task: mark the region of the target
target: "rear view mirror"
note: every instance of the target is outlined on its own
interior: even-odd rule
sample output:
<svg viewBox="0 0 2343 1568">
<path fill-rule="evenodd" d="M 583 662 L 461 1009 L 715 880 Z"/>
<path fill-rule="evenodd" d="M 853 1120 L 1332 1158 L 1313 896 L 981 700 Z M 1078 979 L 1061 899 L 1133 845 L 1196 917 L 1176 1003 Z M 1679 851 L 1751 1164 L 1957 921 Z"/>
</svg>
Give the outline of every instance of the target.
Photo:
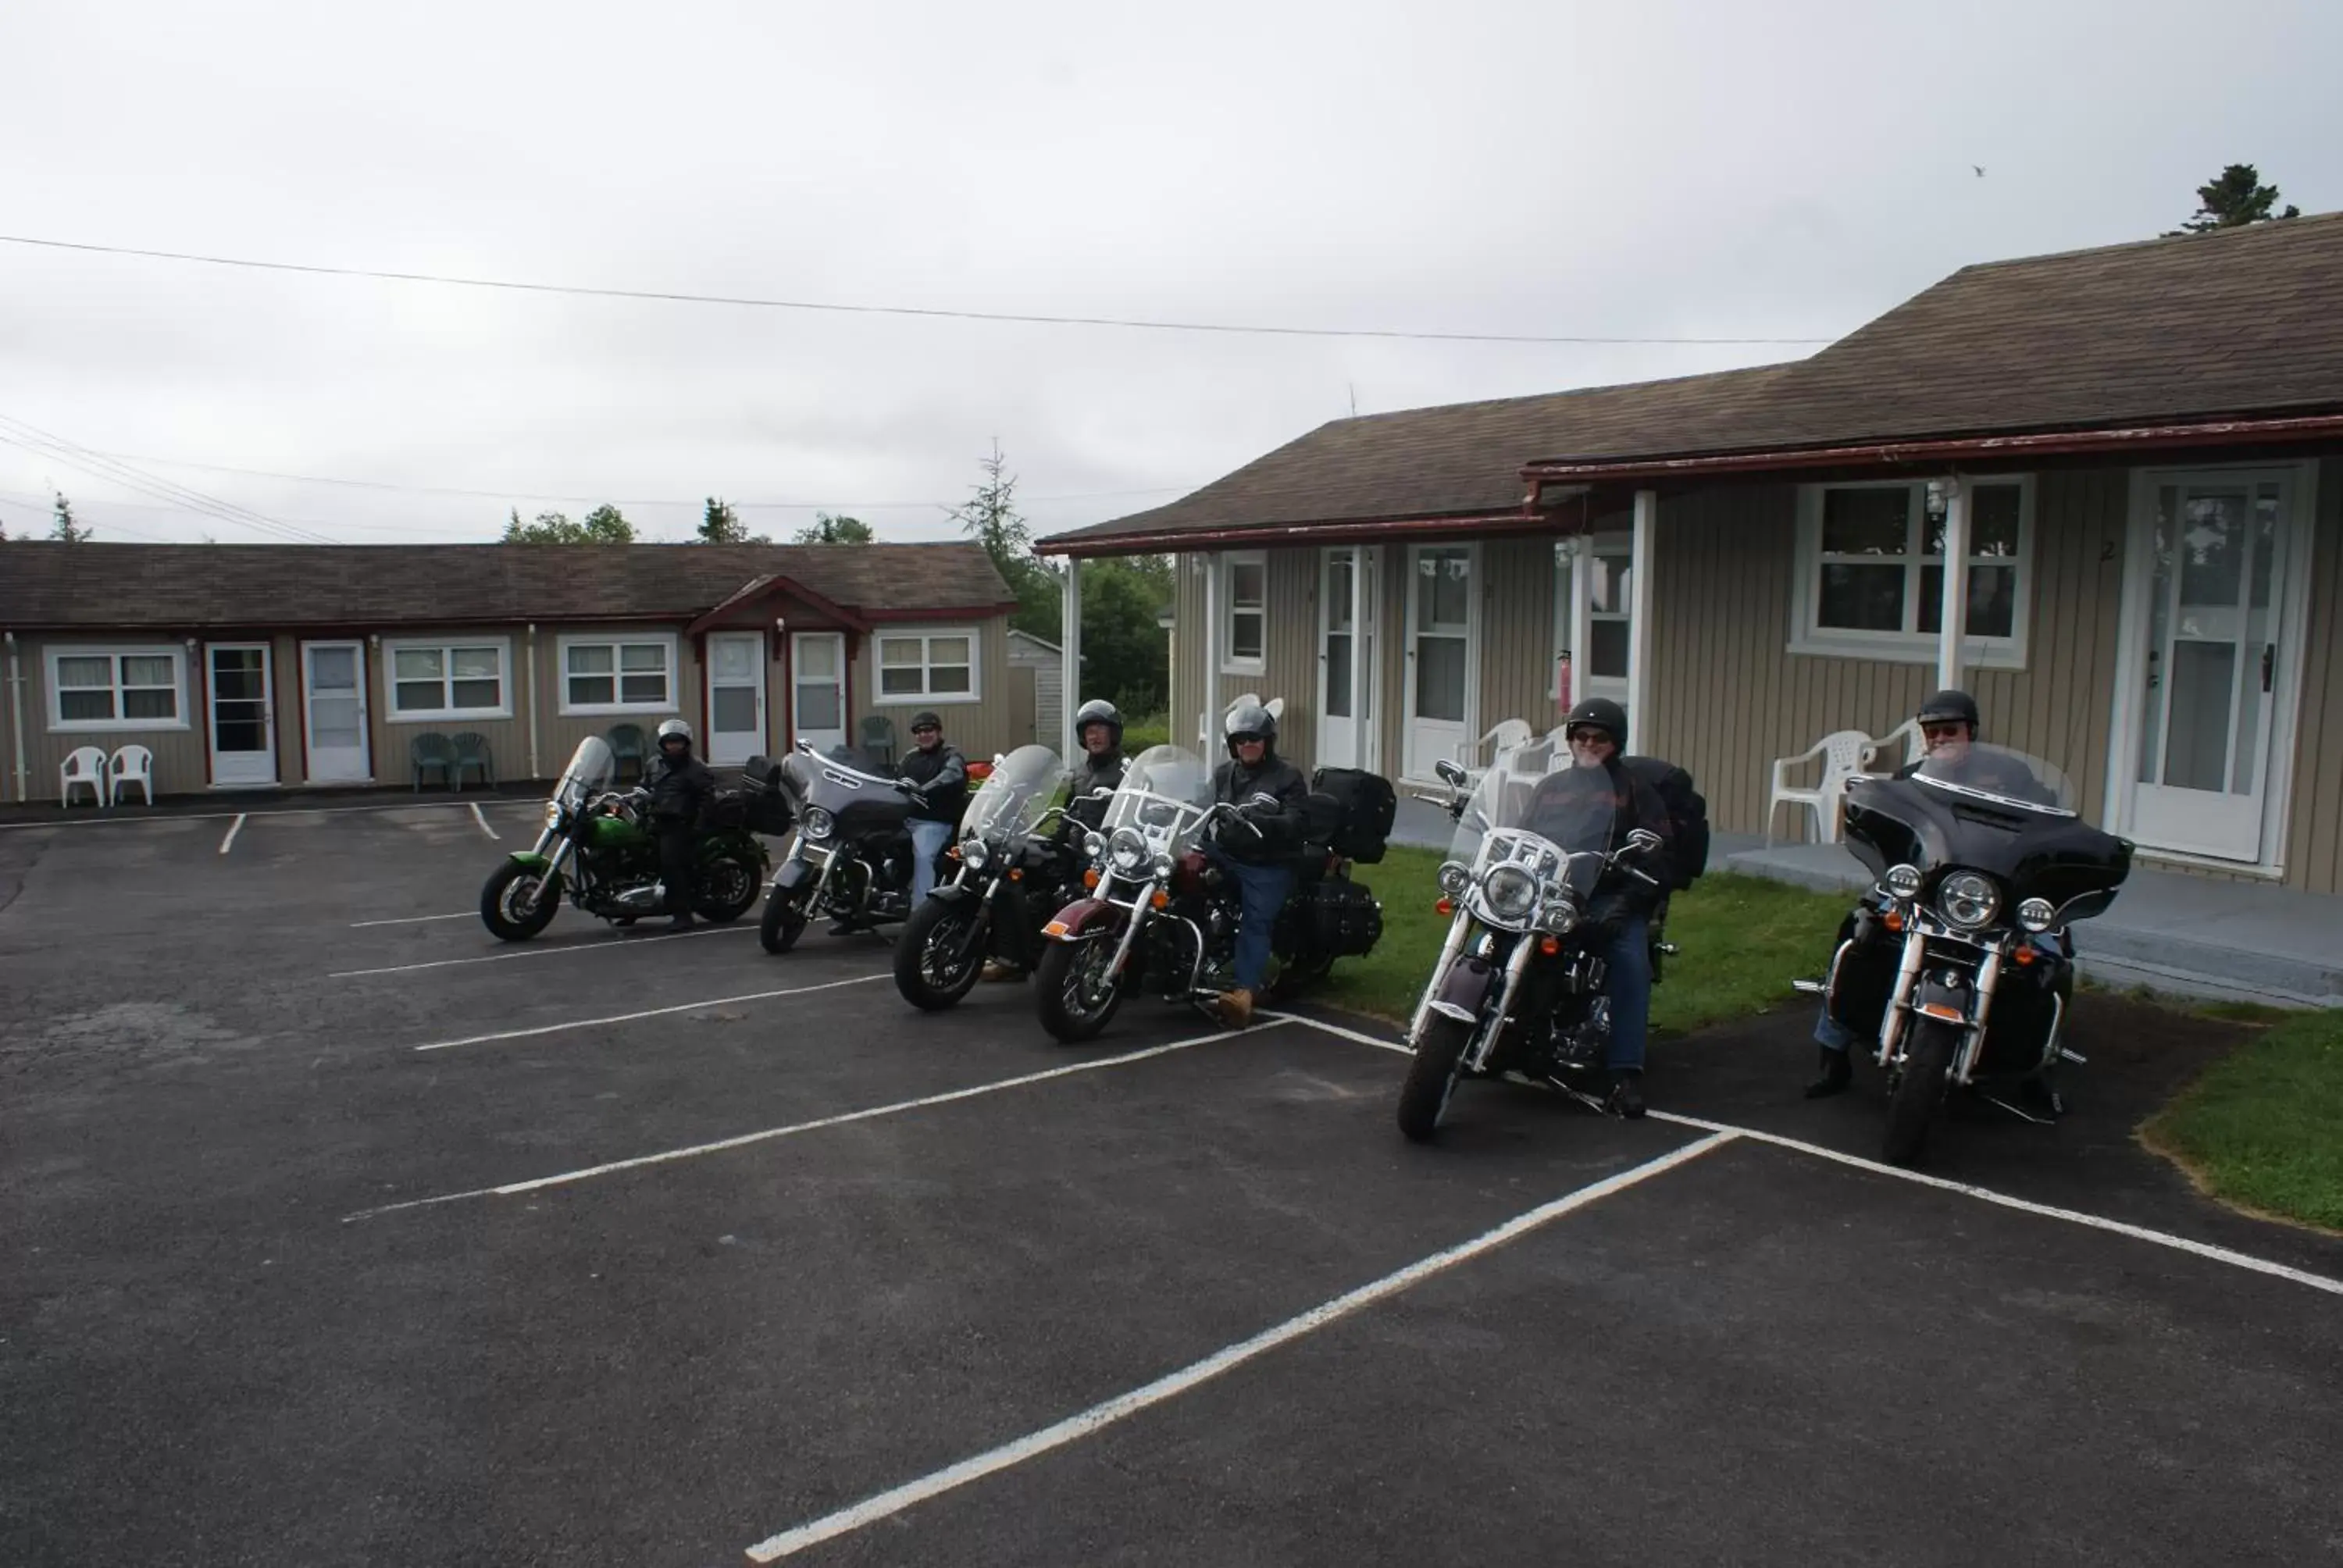
<svg viewBox="0 0 2343 1568">
<path fill-rule="evenodd" d="M 1460 765 L 1445 759 L 1435 761 L 1434 769 L 1437 776 L 1444 782 L 1454 788 L 1462 788 L 1467 780 L 1467 774 Z"/>
<path fill-rule="evenodd" d="M 1091 799 L 1111 799 L 1115 792 L 1111 788 L 1101 786 L 1091 791 L 1088 798 Z"/>
</svg>

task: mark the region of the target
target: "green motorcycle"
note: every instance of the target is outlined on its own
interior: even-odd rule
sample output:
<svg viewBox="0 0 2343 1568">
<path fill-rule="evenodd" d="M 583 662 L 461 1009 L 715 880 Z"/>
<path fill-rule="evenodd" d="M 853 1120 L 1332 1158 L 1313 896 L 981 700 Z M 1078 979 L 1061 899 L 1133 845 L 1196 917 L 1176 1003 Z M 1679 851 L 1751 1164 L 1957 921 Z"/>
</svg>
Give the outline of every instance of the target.
<svg viewBox="0 0 2343 1568">
<path fill-rule="evenodd" d="M 513 853 L 487 881 L 481 895 L 480 914 L 490 933 L 506 941 L 526 940 L 544 931 L 558 910 L 565 891 L 577 909 L 623 927 L 665 909 L 657 841 L 649 829 L 645 791 L 615 792 L 616 758 L 605 739 L 591 736 L 579 743 L 546 807 L 544 827 L 532 849 Z M 747 826 L 747 804 L 738 791 L 724 791 L 713 802 L 696 836 L 697 880 L 689 897 L 696 914 L 711 921 L 730 922 L 754 907 L 761 892 L 768 856 L 761 841 Z"/>
</svg>

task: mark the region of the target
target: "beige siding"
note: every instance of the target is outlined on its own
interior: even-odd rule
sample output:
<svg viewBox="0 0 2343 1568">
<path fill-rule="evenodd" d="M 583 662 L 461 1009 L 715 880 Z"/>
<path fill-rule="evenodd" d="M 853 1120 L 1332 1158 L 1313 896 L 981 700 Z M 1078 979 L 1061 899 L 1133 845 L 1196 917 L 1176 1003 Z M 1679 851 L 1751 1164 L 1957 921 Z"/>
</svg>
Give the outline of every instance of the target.
<svg viewBox="0 0 2343 1568">
<path fill-rule="evenodd" d="M 528 698 L 525 689 L 527 650 L 525 629 L 518 627 L 478 627 L 421 634 L 385 633 L 378 643 L 368 638 L 370 735 L 375 779 L 385 785 L 407 785 L 413 780 L 412 748 L 424 734 L 477 733 L 486 739 L 500 779 L 516 779 L 526 773 Z M 394 716 L 391 699 L 394 644 L 418 641 L 457 643 L 493 639 L 510 644 L 504 685 L 510 719 L 409 720 Z M 426 789 L 444 788 L 436 770 L 425 783 Z M 547 765 L 557 770 L 567 749 Z"/>
<path fill-rule="evenodd" d="M 538 770 L 547 776 L 558 774 L 580 741 L 622 725 L 636 725 L 649 740 L 661 722 L 679 717 L 691 724 L 704 749 L 706 729 L 704 674 L 695 639 L 684 636 L 682 622 L 665 625 L 539 627 L 537 633 L 535 709 Z M 677 644 L 675 678 L 669 705 L 657 710 L 601 715 L 562 713 L 565 688 L 562 646 L 565 639 L 649 638 L 673 637 Z M 523 706 L 516 709 L 511 747 L 490 737 L 501 779 L 527 777 L 530 710 Z M 528 639 L 525 627 L 514 632 L 514 663 L 525 681 L 528 661 Z"/>
<path fill-rule="evenodd" d="M 2318 466 L 2314 538 L 2307 568 L 2310 572 L 2308 628 L 2286 859 L 2288 883 L 2317 892 L 2343 894 L 2343 459 L 2329 458 Z"/>
<path fill-rule="evenodd" d="M 1482 545 L 1479 559 L 1480 673 L 1476 736 L 1507 719 L 1522 719 L 1541 732 L 1557 720 L 1553 697 L 1554 662 L 1554 536 L 1493 539 Z"/>
<path fill-rule="evenodd" d="M 969 623 L 977 633 L 980 700 L 975 702 L 931 703 L 921 700 L 880 703 L 875 700 L 878 689 L 874 636 L 854 638 L 850 697 L 850 740 L 859 740 L 860 719 L 871 713 L 884 714 L 894 722 L 899 748 L 909 746 L 909 720 L 922 709 L 932 707 L 943 722 L 945 738 L 971 759 L 985 759 L 1022 742 L 1015 726 L 1005 615 Z M 924 623 L 907 623 L 905 630 L 915 625 L 936 630 Z"/>
<path fill-rule="evenodd" d="M 201 792 L 209 787 L 208 747 L 206 738 L 201 643 L 190 652 L 184 639 L 154 635 L 127 634 L 113 638 L 22 637 L 17 646 L 22 684 L 16 696 L 24 724 L 25 799 L 35 801 L 55 801 L 61 798 L 60 771 L 68 755 L 82 746 L 95 746 L 111 755 L 125 744 L 142 744 L 153 752 L 156 794 Z M 178 649 L 182 668 L 181 723 L 174 727 L 99 731 L 52 731 L 48 656 L 51 650 L 168 647 Z M 13 799 L 17 793 L 12 756 L 9 794 Z"/>
</svg>

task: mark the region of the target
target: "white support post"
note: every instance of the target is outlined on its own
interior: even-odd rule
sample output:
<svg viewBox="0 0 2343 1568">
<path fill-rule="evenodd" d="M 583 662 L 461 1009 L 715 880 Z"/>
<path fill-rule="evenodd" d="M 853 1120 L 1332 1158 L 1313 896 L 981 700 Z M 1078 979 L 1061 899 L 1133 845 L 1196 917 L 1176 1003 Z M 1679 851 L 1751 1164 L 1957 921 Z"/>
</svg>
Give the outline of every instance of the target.
<svg viewBox="0 0 2343 1568">
<path fill-rule="evenodd" d="M 1962 684 L 1962 646 L 1965 630 L 1968 563 L 1966 496 L 1956 475 L 1943 481 L 1946 508 L 1937 681 L 1939 689 L 1959 689 Z"/>
<path fill-rule="evenodd" d="M 1592 679 L 1592 614 L 1594 564 L 1594 542 L 1592 535 L 1582 533 L 1570 537 L 1572 592 L 1569 631 L 1573 681 L 1571 707 L 1587 699 Z"/>
<path fill-rule="evenodd" d="M 1654 733 L 1650 699 L 1654 546 L 1656 530 L 1657 491 L 1640 488 L 1634 496 L 1629 595 L 1629 685 L 1628 720 L 1631 737 L 1642 736 L 1647 749 Z"/>
<path fill-rule="evenodd" d="M 1198 739 L 1203 756 L 1212 756 L 1214 739 L 1213 733 L 1221 657 L 1221 632 L 1219 602 L 1220 555 L 1216 552 L 1208 552 L 1200 557 L 1205 571 L 1203 660 Z"/>
<path fill-rule="evenodd" d="M 1064 558 L 1065 574 L 1062 588 L 1061 708 L 1061 756 L 1071 766 L 1080 749 L 1074 719 L 1084 698 L 1081 676 L 1081 557 L 1071 556 Z"/>
</svg>

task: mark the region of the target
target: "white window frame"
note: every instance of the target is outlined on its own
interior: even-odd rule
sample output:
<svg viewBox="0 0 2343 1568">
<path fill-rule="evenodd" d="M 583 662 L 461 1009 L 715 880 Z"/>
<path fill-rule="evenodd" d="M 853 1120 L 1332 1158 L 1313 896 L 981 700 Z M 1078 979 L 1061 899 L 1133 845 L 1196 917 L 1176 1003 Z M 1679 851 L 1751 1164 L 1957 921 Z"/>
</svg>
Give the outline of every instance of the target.
<svg viewBox="0 0 2343 1568">
<path fill-rule="evenodd" d="M 1936 666 L 1941 647 L 1938 632 L 1918 630 L 1921 588 L 1926 566 L 1943 559 L 1916 554 L 1926 537 L 1926 479 L 1802 485 L 1798 493 L 1789 652 L 1796 654 Z M 1888 489 L 1910 492 L 1906 540 L 1913 551 L 1901 558 L 1906 571 L 1904 630 L 1889 632 L 1818 627 L 1824 493 L 1832 489 Z M 1969 556 L 1969 567 L 2016 567 L 2010 637 L 1962 636 L 1962 663 L 1967 667 L 1998 669 L 2026 668 L 2036 548 L 2036 485 L 2033 474 L 1964 476 L 1964 487 L 2016 485 L 2019 490 L 2018 543 L 2016 557 Z M 1894 558 L 1873 558 L 1875 564 L 1889 564 Z"/>
<path fill-rule="evenodd" d="M 1270 591 L 1270 570 L 1267 553 L 1262 550 L 1225 551 L 1220 558 L 1221 581 L 1219 585 L 1220 645 L 1222 651 L 1221 673 L 1236 675 L 1265 675 Z M 1242 658 L 1235 652 L 1235 624 L 1240 611 L 1234 591 L 1234 569 L 1240 566 L 1257 566 L 1261 570 L 1262 596 L 1258 608 L 1243 610 L 1245 614 L 1258 614 L 1261 622 L 1260 654 Z"/>
<path fill-rule="evenodd" d="M 185 731 L 191 729 L 187 685 L 187 662 L 185 649 L 179 645 L 56 645 L 45 649 L 48 729 L 55 734 L 132 733 L 145 731 Z M 175 717 L 169 720 L 117 717 L 110 719 L 66 719 L 63 715 L 58 664 L 64 659 L 106 658 L 112 661 L 114 706 L 118 716 L 123 710 L 122 661 L 126 658 L 167 658 L 172 663 Z"/>
<path fill-rule="evenodd" d="M 871 681 L 873 689 L 867 701 L 870 707 L 917 704 L 933 706 L 977 703 L 982 699 L 983 648 L 980 627 L 905 625 L 874 628 L 870 635 Z M 921 638 L 921 691 L 915 694 L 885 690 L 884 645 L 890 640 Z M 970 689 L 964 692 L 940 692 L 933 690 L 932 673 L 937 667 L 932 656 L 932 643 L 936 638 L 966 638 L 969 648 Z"/>
<path fill-rule="evenodd" d="M 680 664 L 678 637 L 671 632 L 563 635 L 557 638 L 558 711 L 563 717 L 591 717 L 679 713 Z M 615 699 L 623 689 L 622 647 L 659 647 L 665 658 L 666 697 L 655 703 L 628 702 L 620 698 L 608 703 L 573 703 L 570 695 L 571 671 L 568 661 L 573 649 L 580 648 L 604 648 L 611 649 L 613 667 L 609 676 Z"/>
<path fill-rule="evenodd" d="M 385 722 L 395 725 L 511 719 L 513 715 L 513 665 L 510 638 L 500 636 L 456 637 L 386 638 L 381 645 Z M 398 706 L 397 658 L 399 652 L 424 649 L 439 651 L 443 654 L 442 697 L 452 693 L 452 651 L 458 648 L 494 648 L 499 655 L 498 705 L 493 708 L 456 709 L 445 708 L 429 711 L 404 709 Z"/>
</svg>

